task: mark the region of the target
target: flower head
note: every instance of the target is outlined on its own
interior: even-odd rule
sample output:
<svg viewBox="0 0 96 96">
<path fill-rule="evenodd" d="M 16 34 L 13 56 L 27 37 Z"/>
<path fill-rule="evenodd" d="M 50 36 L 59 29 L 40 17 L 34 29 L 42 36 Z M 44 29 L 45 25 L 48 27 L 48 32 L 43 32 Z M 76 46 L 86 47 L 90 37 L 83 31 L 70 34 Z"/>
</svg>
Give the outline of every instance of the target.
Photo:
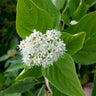
<svg viewBox="0 0 96 96">
<path fill-rule="evenodd" d="M 59 31 L 55 30 L 48 30 L 47 29 L 46 34 L 42 34 L 41 32 L 34 30 L 33 29 L 33 33 L 28 37 L 26 37 L 26 39 L 20 42 L 19 49 L 20 47 L 21 53 L 23 56 L 23 62 L 28 66 L 33 66 L 37 65 L 38 66 L 43 65 L 41 66 L 46 67 L 50 65 L 53 65 L 53 62 L 56 62 L 61 54 L 62 56 L 63 54 L 66 50 L 65 46 L 66 46 L 60 38 L 61 35 Z"/>
</svg>

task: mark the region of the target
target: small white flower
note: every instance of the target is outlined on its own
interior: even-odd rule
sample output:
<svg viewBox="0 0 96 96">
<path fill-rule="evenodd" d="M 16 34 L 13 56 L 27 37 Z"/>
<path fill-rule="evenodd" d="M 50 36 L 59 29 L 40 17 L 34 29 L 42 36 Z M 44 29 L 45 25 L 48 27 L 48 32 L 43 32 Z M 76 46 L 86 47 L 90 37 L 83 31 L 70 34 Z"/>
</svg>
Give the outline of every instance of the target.
<svg viewBox="0 0 96 96">
<path fill-rule="evenodd" d="M 69 23 L 72 25 L 74 25 L 78 23 L 77 21 L 73 20 Z"/>
<path fill-rule="evenodd" d="M 75 34 L 72 36 L 77 36 L 79 34 Z"/>
<path fill-rule="evenodd" d="M 42 34 L 41 32 L 34 30 L 33 29 L 33 33 L 28 37 L 26 37 L 26 39 L 21 41 L 19 47 L 21 51 L 21 53 L 23 56 L 23 62 L 28 66 L 39 66 L 43 65 L 41 66 L 46 67 L 50 65 L 53 65 L 53 62 L 56 62 L 61 54 L 62 56 L 63 54 L 66 50 L 66 44 L 64 44 L 62 40 L 60 38 L 61 35 L 59 31 L 55 30 L 48 30 L 47 29 L 46 34 Z"/>
</svg>

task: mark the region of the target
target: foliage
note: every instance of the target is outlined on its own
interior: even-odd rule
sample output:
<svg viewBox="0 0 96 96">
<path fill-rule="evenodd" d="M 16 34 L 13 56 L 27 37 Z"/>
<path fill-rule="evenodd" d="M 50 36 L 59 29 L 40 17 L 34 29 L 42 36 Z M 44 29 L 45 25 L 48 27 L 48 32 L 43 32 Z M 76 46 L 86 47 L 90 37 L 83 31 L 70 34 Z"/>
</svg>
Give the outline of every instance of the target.
<svg viewBox="0 0 96 96">
<path fill-rule="evenodd" d="M 96 95 L 95 89 L 96 85 L 96 47 L 96 26 L 95 28 L 96 22 L 96 11 L 94 11 L 96 7 L 96 0 L 42 0 L 17 0 L 19 1 L 13 0 L 1 0 L 0 3 L 0 40 L 0 75 L 0 96 L 51 96 L 51 95 L 46 87 L 45 80 L 45 76 L 49 81 L 49 85 L 53 93 L 52 96 L 85 96 L 85 95 L 82 88 L 85 84 L 89 82 L 93 82 L 93 77 L 94 79 L 94 85 L 93 89 L 92 96 Z M 31 68 L 30 69 L 27 65 L 26 67 L 22 61 L 22 57 L 19 50 L 18 49 L 18 45 L 22 37 L 22 39 L 23 39 L 31 34 L 33 29 L 35 29 L 38 31 L 42 32 L 44 34 L 47 30 L 56 29 L 60 31 L 62 35 L 61 34 L 61 39 L 63 40 L 66 45 L 66 53 L 59 57 L 58 61 L 54 62 L 53 66 L 50 66 L 46 68 L 35 66 Z M 73 26 L 71 22 L 72 21 L 78 22 L 76 23 L 78 24 L 73 23 Z M 16 12 L 16 3 L 17 5 L 17 15 Z M 16 25 L 15 22 L 15 17 L 16 19 Z M 16 34 L 16 30 L 17 28 L 17 32 Z"/>
</svg>

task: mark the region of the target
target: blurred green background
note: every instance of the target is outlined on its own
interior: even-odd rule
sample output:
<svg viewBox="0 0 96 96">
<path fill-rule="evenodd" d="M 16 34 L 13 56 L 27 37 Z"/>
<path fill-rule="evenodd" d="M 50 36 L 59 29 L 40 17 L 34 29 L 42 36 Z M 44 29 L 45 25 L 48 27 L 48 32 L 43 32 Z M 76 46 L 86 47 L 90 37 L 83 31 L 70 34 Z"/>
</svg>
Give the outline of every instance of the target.
<svg viewBox="0 0 96 96">
<path fill-rule="evenodd" d="M 15 59 L 15 55 L 17 54 L 16 47 L 17 49 L 18 39 L 17 40 L 18 36 L 16 32 L 16 21 L 15 23 L 16 17 L 16 6 L 17 0 L 0 0 L 0 58 L 1 56 L 0 61 L 0 90 L 2 90 L 9 86 L 13 81 L 11 80 L 14 80 L 10 78 L 12 77 L 13 79 L 12 73 L 11 75 L 9 75 L 4 73 L 4 72 L 8 67 L 10 64 L 9 60 L 11 59 Z M 16 73 L 15 74 L 16 76 Z"/>
<path fill-rule="evenodd" d="M 17 0 L 0 0 L 0 96 L 22 96 L 20 95 L 25 96 L 37 96 L 38 93 L 42 87 L 42 86 L 44 82 L 44 78 L 41 77 L 39 80 L 30 78 L 26 80 L 22 81 L 16 81 L 16 78 L 20 72 L 21 72 L 24 67 L 24 65 L 20 62 L 22 62 L 22 58 L 18 49 L 18 46 L 19 42 L 21 39 L 16 32 L 16 8 Z M 46 87 L 44 86 L 43 86 L 44 88 Z"/>
</svg>

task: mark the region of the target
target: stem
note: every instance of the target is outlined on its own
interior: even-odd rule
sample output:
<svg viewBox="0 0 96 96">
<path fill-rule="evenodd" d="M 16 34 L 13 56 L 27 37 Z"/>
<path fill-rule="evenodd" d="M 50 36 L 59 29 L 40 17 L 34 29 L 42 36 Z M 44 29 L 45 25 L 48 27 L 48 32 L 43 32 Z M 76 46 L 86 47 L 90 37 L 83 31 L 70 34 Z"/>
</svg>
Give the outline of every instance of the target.
<svg viewBox="0 0 96 96">
<path fill-rule="evenodd" d="M 50 88 L 48 82 L 48 80 L 45 76 L 45 80 L 46 86 L 48 90 L 51 94 L 52 96 L 52 92 Z"/>
</svg>

